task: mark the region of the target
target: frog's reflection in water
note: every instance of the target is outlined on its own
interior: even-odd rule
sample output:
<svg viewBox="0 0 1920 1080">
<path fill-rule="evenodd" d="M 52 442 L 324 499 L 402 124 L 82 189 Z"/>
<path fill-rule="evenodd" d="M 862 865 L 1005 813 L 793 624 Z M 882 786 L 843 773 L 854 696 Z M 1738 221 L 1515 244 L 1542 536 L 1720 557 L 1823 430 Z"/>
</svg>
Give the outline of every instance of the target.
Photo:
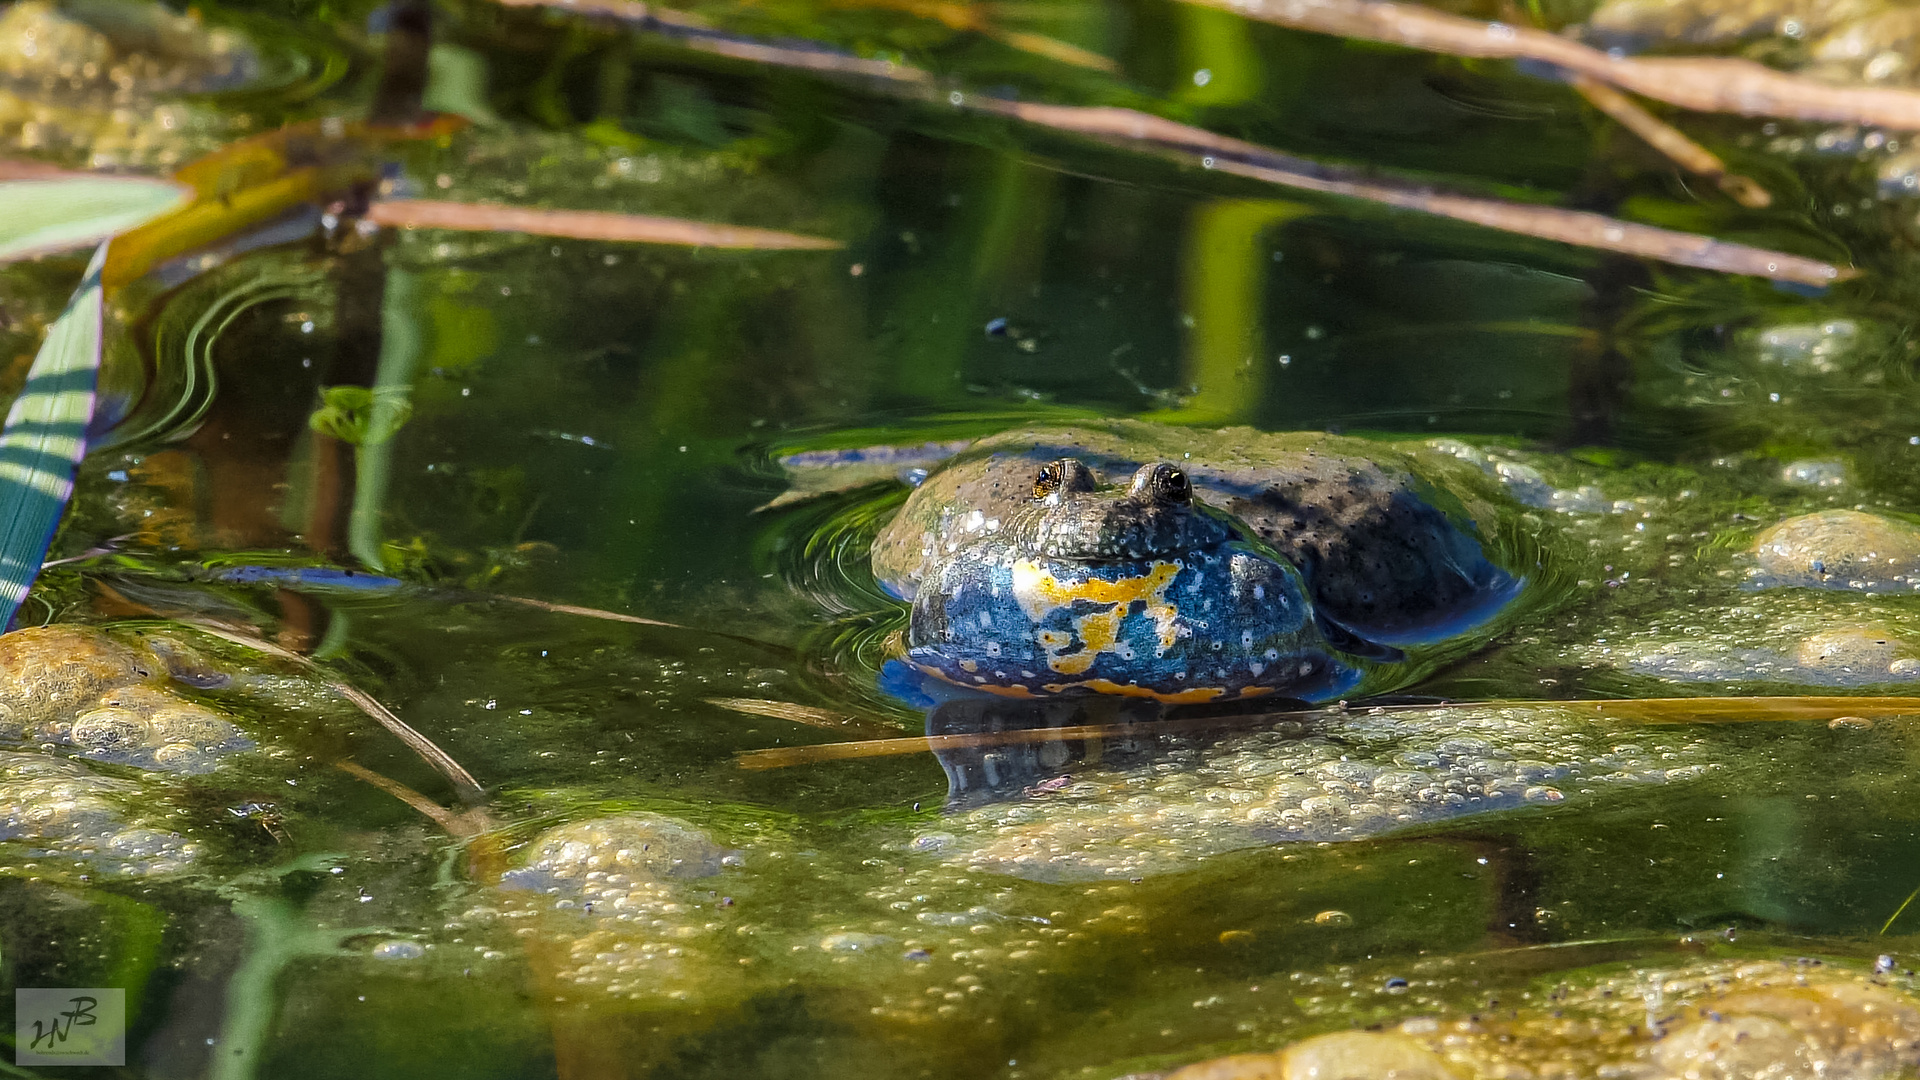
<svg viewBox="0 0 1920 1080">
<path fill-rule="evenodd" d="M 948 810 L 973 809 L 993 802 L 1042 796 L 1066 788 L 1077 772 L 1096 770 L 1111 772 L 1146 768 L 1176 750 L 1214 742 L 1224 733 L 1268 726 L 1286 716 L 1271 710 L 1213 715 L 1192 707 L 1176 707 L 1148 700 L 1089 694 L 1035 700 L 971 697 L 942 702 L 928 713 L 927 732 L 935 755 L 948 778 Z"/>
<path fill-rule="evenodd" d="M 1389 706 L 1224 714 L 1204 706 L 1161 707 L 1118 696 L 1091 695 L 1015 703 L 967 697 L 941 705 L 929 715 L 930 740 L 949 781 L 950 797 L 937 842 L 944 856 L 1012 875 L 1057 881 L 1126 878 L 1183 870 L 1215 854 L 1255 847 L 1364 840 L 1444 822 L 1602 800 L 1617 803 L 1628 788 L 1692 784 L 1723 768 L 1724 748 L 1706 732 L 1682 726 L 1636 728 L 1631 737 L 1566 703 L 1532 702 Z"/>
<path fill-rule="evenodd" d="M 1360 851 L 1379 851 L 1375 842 L 1444 842 L 1469 848 L 1473 874 L 1490 882 L 1490 928 L 1512 942 L 1543 931 L 1533 914 L 1601 887 L 1644 891 L 1643 878 L 1597 887 L 1591 868 L 1620 858 L 1689 880 L 1705 862 L 1718 874 L 1676 914 L 1690 925 L 1785 925 L 1856 929 L 1868 916 L 1856 899 L 1807 887 L 1839 861 L 1890 866 L 1909 859 L 1910 837 L 1889 836 L 1840 853 L 1847 814 L 1870 812 L 1861 792 L 1839 788 L 1817 802 L 1804 792 L 1805 780 L 1834 768 L 1836 739 L 1824 726 L 1622 725 L 1597 722 L 1575 703 L 1521 701 L 1227 712 L 1102 695 L 1015 701 L 974 696 L 941 703 L 927 714 L 927 738 L 949 784 L 944 815 L 914 840 L 914 848 L 968 869 L 1052 882 L 1132 880 L 1196 870 L 1210 858 L 1254 848 L 1358 843 Z M 1872 775 L 1875 751 L 1863 744 L 1850 775 Z M 1791 790 L 1774 790 L 1780 776 L 1801 777 Z M 1683 830 L 1669 824 L 1696 814 L 1704 819 Z"/>
</svg>

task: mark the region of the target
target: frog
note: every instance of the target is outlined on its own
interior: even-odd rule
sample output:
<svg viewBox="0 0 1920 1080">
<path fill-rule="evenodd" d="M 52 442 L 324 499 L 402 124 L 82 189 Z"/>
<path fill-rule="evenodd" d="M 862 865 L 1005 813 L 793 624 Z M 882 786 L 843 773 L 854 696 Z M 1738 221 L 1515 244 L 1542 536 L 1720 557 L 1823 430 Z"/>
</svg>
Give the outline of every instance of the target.
<svg viewBox="0 0 1920 1080">
<path fill-rule="evenodd" d="M 1026 699 L 1093 692 L 1176 704 L 1335 700 L 1362 688 L 1399 684 L 1419 667 L 1409 656 L 1429 656 L 1494 624 L 1529 593 L 1528 554 L 1498 527 L 1520 505 L 1482 473 L 1428 447 L 1316 433 L 1271 434 L 1248 428 L 1195 431 L 1143 421 L 1120 420 L 1073 426 L 1028 428 L 990 436 L 934 463 L 871 545 L 871 567 L 880 587 L 912 607 L 888 681 L 897 691 L 917 677 L 931 697 L 955 690 Z"/>
</svg>

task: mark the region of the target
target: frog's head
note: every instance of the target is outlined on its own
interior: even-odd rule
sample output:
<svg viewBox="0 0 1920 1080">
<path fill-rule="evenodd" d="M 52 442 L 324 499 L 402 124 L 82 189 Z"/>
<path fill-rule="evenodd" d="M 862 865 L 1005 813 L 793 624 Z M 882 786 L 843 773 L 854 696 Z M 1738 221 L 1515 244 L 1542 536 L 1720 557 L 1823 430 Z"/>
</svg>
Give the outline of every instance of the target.
<svg viewBox="0 0 1920 1080">
<path fill-rule="evenodd" d="M 960 543 L 930 566 L 917 591 L 905 639 L 907 664 L 942 683 L 1007 696 L 1033 697 L 1090 691 L 1178 702 L 1214 702 L 1272 694 L 1318 701 L 1354 686 L 1359 673 L 1331 655 L 1293 567 L 1242 537 L 1229 522 L 1196 504 L 1185 471 L 1167 462 L 1142 465 L 1124 488 L 1102 489 L 1086 464 L 1064 457 L 1038 467 L 1030 500 L 1002 524 Z"/>
<path fill-rule="evenodd" d="M 1233 535 L 1226 525 L 1194 506 L 1193 487 L 1184 470 L 1165 461 L 1140 466 L 1124 489 L 1101 489 L 1092 471 L 1078 459 L 1063 458 L 1038 467 L 1031 504 L 1007 524 L 1005 539 L 1036 557 L 1052 560 L 1107 562 L 1158 558 L 1225 543 Z"/>
</svg>

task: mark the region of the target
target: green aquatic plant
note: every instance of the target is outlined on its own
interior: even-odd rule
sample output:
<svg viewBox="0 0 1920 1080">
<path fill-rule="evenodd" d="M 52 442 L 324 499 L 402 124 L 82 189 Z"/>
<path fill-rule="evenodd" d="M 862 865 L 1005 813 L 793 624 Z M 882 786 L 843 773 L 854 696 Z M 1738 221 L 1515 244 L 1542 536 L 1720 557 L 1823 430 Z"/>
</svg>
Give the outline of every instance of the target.
<svg viewBox="0 0 1920 1080">
<path fill-rule="evenodd" d="M 110 245 L 100 244 L 76 292 L 50 328 L 0 434 L 0 613 L 9 622 L 35 577 L 72 492 L 74 473 L 85 454 L 94 411 L 104 332 L 102 272 Z M 0 224 L 0 261 L 97 242 L 140 225 L 181 204 L 188 193 L 179 185 L 158 181 L 65 175 L 0 182 L 0 201 L 10 212 Z"/>
<path fill-rule="evenodd" d="M 190 192 L 180 185 L 165 181 L 140 178 L 58 174 L 8 180 L 6 167 L 0 164 L 0 205 L 8 210 L 0 219 L 0 262 L 94 244 L 142 224 L 184 203 Z"/>
<path fill-rule="evenodd" d="M 73 490 L 75 472 L 86 451 L 87 429 L 93 415 L 103 332 L 102 268 L 108 247 L 103 244 L 97 251 L 78 290 L 49 331 L 0 433 L 0 611 L 9 622 L 33 582 Z"/>
</svg>

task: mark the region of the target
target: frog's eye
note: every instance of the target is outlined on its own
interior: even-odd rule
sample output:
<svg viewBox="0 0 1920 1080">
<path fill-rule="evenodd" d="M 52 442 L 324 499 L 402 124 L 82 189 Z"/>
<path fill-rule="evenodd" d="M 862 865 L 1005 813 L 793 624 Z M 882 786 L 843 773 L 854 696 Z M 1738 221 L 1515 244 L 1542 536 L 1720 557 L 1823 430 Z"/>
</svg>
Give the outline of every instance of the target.
<svg viewBox="0 0 1920 1080">
<path fill-rule="evenodd" d="M 1189 504 L 1192 499 L 1192 488 L 1190 480 L 1183 470 L 1172 466 L 1163 466 L 1156 470 L 1154 478 L 1154 493 L 1160 499 L 1180 504 Z"/>
<path fill-rule="evenodd" d="M 1033 498 L 1043 499 L 1056 494 L 1075 493 L 1090 493 L 1097 490 L 1097 479 L 1089 468 L 1080 460 L 1068 457 L 1055 460 L 1042 466 L 1037 475 L 1033 489 Z"/>
<path fill-rule="evenodd" d="M 1131 497 L 1183 505 L 1190 504 L 1192 499 L 1192 487 L 1189 479 L 1183 469 L 1168 463 L 1158 463 L 1142 466 L 1135 474 L 1130 489 Z"/>
<path fill-rule="evenodd" d="M 1098 490 L 1098 479 L 1089 467 L 1078 459 L 1067 457 L 1047 463 L 1039 468 L 1032 491 L 1033 498 L 1039 500 L 1054 496 L 1063 497 L 1070 493 L 1091 493 Z"/>
<path fill-rule="evenodd" d="M 1064 469 L 1059 461 L 1041 466 L 1033 486 L 1033 498 L 1042 499 L 1058 491 L 1062 485 Z"/>
</svg>

